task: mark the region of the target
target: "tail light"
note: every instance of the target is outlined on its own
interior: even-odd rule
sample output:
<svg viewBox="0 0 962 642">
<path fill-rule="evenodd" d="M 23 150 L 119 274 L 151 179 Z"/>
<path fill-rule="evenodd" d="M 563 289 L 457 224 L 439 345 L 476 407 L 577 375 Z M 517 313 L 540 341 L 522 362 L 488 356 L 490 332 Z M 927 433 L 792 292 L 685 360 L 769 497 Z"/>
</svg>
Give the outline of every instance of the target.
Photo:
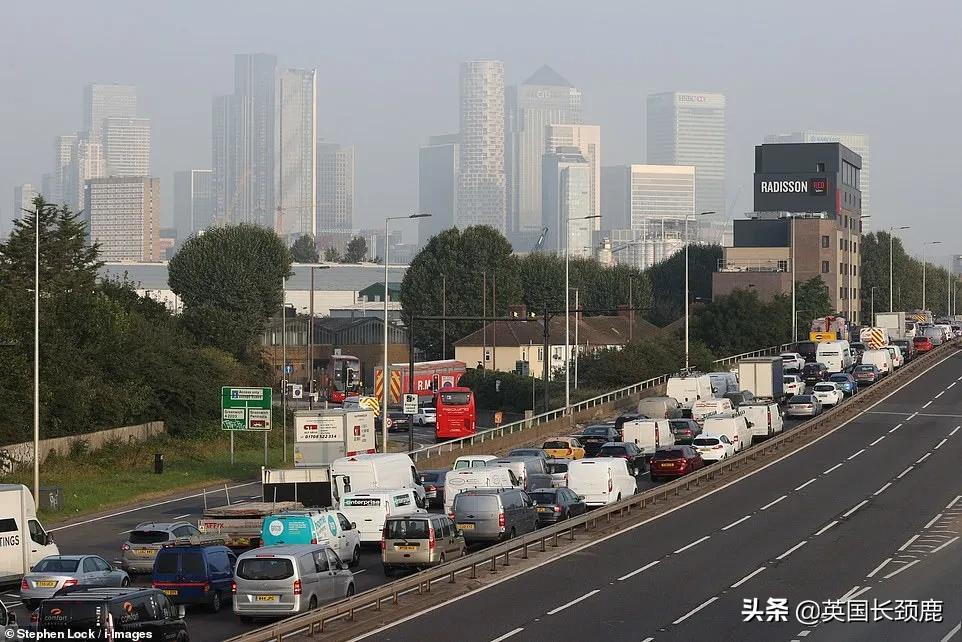
<svg viewBox="0 0 962 642">
<path fill-rule="evenodd" d="M 76 579 L 68 579 L 64 581 L 64 588 L 71 586 L 74 586 L 78 584 L 78 580 Z"/>
<path fill-rule="evenodd" d="M 126 551 L 130 550 L 130 546 L 128 543 L 124 543 L 122 546 L 122 551 Z"/>
<path fill-rule="evenodd" d="M 27 581 L 24 577 L 21 582 L 20 586 L 21 590 L 29 590 L 29 586 Z"/>
<path fill-rule="evenodd" d="M 210 592 L 210 584 L 208 583 L 204 583 L 202 587 L 203 588 L 203 592 L 206 593 Z"/>
<path fill-rule="evenodd" d="M 432 485 L 429 485 L 425 487 L 425 491 L 428 492 L 435 492 L 436 490 L 436 486 Z"/>
<path fill-rule="evenodd" d="M 436 545 L 436 535 L 434 527 L 430 527 L 429 532 L 429 549 L 434 549 Z"/>
<path fill-rule="evenodd" d="M 232 581 L 231 584 L 231 590 L 232 594 L 236 595 L 237 591 L 237 586 L 235 581 Z"/>
<path fill-rule="evenodd" d="M 302 594 L 301 580 L 294 580 L 293 587 L 293 593 L 296 597 Z"/>
<path fill-rule="evenodd" d="M 723 445 L 721 444 L 718 444 L 711 446 L 711 449 L 715 450 L 719 449 L 723 449 Z"/>
<path fill-rule="evenodd" d="M 39 610 L 35 611 L 33 611 L 30 615 L 30 619 L 31 625 L 37 625 L 39 622 Z"/>
<path fill-rule="evenodd" d="M 316 545 L 318 542 L 317 538 L 312 538 L 310 543 L 313 545 Z"/>
<path fill-rule="evenodd" d="M 558 513 L 562 512 L 561 511 L 561 507 L 559 506 L 554 506 L 553 508 L 553 512 Z"/>
<path fill-rule="evenodd" d="M 386 550 L 387 528 L 388 527 L 384 527 L 382 531 L 381 545 L 381 549 L 382 551 Z"/>
<path fill-rule="evenodd" d="M 506 524 L 506 518 L 504 512 L 500 512 L 498 518 L 499 528 L 503 530 L 505 528 Z"/>
</svg>

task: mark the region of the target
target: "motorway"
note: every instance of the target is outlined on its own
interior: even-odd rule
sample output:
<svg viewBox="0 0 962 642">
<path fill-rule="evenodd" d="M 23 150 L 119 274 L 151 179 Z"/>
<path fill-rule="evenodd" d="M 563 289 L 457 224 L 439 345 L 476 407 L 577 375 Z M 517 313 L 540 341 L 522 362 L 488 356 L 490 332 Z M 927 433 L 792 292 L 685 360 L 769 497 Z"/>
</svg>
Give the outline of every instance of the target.
<svg viewBox="0 0 962 642">
<path fill-rule="evenodd" d="M 373 632 L 371 640 L 423 640 L 424 630 L 458 631 L 459 641 L 611 639 L 649 642 L 667 640 L 947 640 L 958 633 L 962 607 L 957 571 L 962 553 L 962 474 L 957 463 L 962 457 L 962 357 L 953 351 L 941 363 L 858 416 L 798 451 L 657 518 L 585 546 L 551 562 Z M 812 599 L 829 613 L 875 600 L 942 600 L 942 622 L 826 622 L 807 626 L 794 618 L 797 604 Z M 744 600 L 758 599 L 763 621 L 743 617 Z M 766 609 L 769 598 L 787 600 L 788 615 L 783 622 L 778 608 Z M 905 606 L 900 614 L 889 607 L 888 616 L 905 618 Z"/>
</svg>

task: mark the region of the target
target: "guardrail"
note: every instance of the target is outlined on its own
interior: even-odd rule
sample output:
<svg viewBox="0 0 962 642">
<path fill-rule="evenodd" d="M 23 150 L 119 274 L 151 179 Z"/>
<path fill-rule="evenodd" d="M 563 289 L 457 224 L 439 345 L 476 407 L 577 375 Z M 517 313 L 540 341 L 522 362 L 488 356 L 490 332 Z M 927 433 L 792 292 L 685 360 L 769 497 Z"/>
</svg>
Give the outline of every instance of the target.
<svg viewBox="0 0 962 642">
<path fill-rule="evenodd" d="M 713 361 L 713 363 L 723 366 L 732 364 L 742 359 L 763 356 L 773 356 L 788 351 L 794 344 L 788 343 L 777 346 L 773 346 L 759 350 L 744 353 L 727 357 Z"/>
<path fill-rule="evenodd" d="M 775 452 L 804 436 L 858 414 L 860 408 L 885 396 L 912 374 L 934 361 L 932 357 L 944 354 L 946 349 L 938 349 L 916 359 L 869 389 L 789 431 L 745 449 L 733 457 L 695 472 L 582 515 L 494 545 L 483 550 L 375 588 L 341 601 L 229 639 L 229 642 L 280 642 L 284 637 L 297 633 L 315 634 L 324 632 L 327 625 L 338 620 L 353 621 L 357 612 L 369 609 L 380 611 L 386 601 L 396 606 L 401 596 L 415 591 L 419 595 L 430 592 L 433 584 L 440 582 L 455 583 L 459 574 L 468 573 L 469 579 L 477 579 L 479 569 L 488 568 L 495 572 L 499 563 L 510 567 L 512 554 L 526 560 L 532 546 L 542 553 L 558 545 L 562 536 L 574 541 L 576 531 L 588 531 L 611 524 L 613 517 L 629 516 L 632 510 L 643 510 L 650 505 L 701 485 L 756 461 L 760 456 Z M 946 347 L 957 348 L 956 341 Z"/>
</svg>

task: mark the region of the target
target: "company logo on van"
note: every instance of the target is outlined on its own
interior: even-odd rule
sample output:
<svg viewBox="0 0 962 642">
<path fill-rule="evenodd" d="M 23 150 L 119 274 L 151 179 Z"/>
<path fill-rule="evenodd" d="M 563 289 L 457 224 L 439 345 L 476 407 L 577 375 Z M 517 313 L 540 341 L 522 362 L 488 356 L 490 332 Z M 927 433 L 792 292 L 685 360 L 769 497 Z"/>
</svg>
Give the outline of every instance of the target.
<svg viewBox="0 0 962 642">
<path fill-rule="evenodd" d="M 273 536 L 276 537 L 280 536 L 284 530 L 284 523 L 280 520 L 272 520 L 269 525 L 268 528 L 269 533 Z"/>
<path fill-rule="evenodd" d="M 18 533 L 13 535 L 8 535 L 0 536 L 0 547 L 5 546 L 20 546 L 20 537 Z"/>
<path fill-rule="evenodd" d="M 328 527 L 332 536 L 337 536 L 338 530 L 338 524 L 337 520 L 334 515 L 328 515 L 327 517 Z"/>
</svg>

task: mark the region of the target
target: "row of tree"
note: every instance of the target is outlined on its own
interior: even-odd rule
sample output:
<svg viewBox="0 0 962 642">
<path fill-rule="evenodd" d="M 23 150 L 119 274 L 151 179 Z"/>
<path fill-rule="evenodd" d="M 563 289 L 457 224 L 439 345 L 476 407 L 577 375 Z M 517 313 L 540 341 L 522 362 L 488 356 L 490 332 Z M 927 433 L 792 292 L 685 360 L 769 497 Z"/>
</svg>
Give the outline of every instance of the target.
<svg viewBox="0 0 962 642">
<path fill-rule="evenodd" d="M 335 247 L 325 248 L 323 257 L 325 262 L 360 263 L 366 259 L 368 251 L 367 244 L 363 237 L 357 236 L 347 243 L 343 257 Z M 291 246 L 292 260 L 299 263 L 318 263 L 321 258 L 314 238 L 310 235 L 301 235 Z"/>
</svg>

